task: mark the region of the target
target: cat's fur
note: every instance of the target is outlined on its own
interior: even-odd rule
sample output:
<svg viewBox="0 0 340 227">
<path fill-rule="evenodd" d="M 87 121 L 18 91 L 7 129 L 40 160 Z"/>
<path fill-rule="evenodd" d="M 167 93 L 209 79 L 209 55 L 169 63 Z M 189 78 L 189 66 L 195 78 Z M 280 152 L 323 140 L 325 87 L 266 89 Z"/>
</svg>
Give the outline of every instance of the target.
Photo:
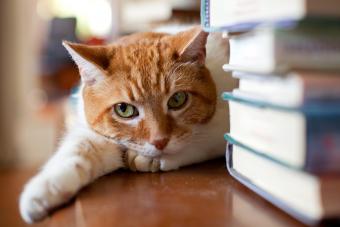
<svg viewBox="0 0 340 227">
<path fill-rule="evenodd" d="M 24 220 L 29 223 L 41 220 L 53 209 L 66 202 L 78 192 L 81 188 L 97 178 L 119 168 L 125 167 L 139 171 L 166 171 L 224 155 L 225 145 L 222 134 L 228 130 L 228 113 L 226 104 L 218 98 L 222 91 L 229 90 L 235 86 L 235 82 L 220 68 L 228 59 L 228 44 L 219 37 L 209 37 L 207 42 L 208 35 L 197 26 L 189 30 L 173 35 L 162 33 L 140 33 L 122 38 L 109 46 L 87 46 L 65 42 L 64 45 L 79 67 L 82 80 L 82 87 L 79 97 L 79 110 L 77 121 L 70 127 L 55 155 L 46 163 L 44 167 L 25 187 L 20 199 L 20 211 Z M 113 114 L 112 105 L 118 102 L 132 103 L 139 108 L 139 116 L 133 119 L 123 120 Z M 187 91 L 190 95 L 189 100 L 185 107 L 177 111 L 168 110 L 166 104 L 169 97 L 177 91 Z M 164 149 L 158 150 L 156 144 L 161 142 L 165 145 Z"/>
</svg>

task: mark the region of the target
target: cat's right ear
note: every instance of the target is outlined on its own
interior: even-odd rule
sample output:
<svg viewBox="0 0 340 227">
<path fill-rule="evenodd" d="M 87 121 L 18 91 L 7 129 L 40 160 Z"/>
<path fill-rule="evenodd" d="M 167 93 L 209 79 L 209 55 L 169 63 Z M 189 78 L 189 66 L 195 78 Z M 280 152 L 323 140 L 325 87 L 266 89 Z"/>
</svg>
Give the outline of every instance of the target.
<svg viewBox="0 0 340 227">
<path fill-rule="evenodd" d="M 108 68 L 109 64 L 108 51 L 106 47 L 102 46 L 92 46 L 80 44 L 72 43 L 67 41 L 63 41 L 63 45 L 71 56 L 77 65 L 80 73 L 82 82 L 88 85 L 92 85 L 104 79 L 106 75 L 106 69 Z"/>
<path fill-rule="evenodd" d="M 182 61 L 188 62 L 189 61 L 195 61 L 201 64 L 204 64 L 206 56 L 206 44 L 209 33 L 203 31 L 201 27 L 199 26 L 194 26 L 194 27 L 190 29 L 176 34 L 172 36 L 171 37 L 172 44 L 175 48 L 177 53 Z"/>
</svg>

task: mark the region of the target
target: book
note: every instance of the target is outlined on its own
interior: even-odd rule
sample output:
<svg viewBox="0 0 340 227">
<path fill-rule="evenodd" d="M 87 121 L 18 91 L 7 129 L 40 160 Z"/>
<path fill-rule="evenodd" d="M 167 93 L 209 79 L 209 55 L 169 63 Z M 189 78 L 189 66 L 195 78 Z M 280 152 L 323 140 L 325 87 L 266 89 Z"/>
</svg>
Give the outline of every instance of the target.
<svg viewBox="0 0 340 227">
<path fill-rule="evenodd" d="M 211 0 L 201 0 L 201 19 L 202 27 L 207 31 L 226 30 L 224 31 L 234 32 L 247 31 L 261 24 L 271 22 L 283 26 L 288 26 L 295 21 L 303 20 L 307 18 L 340 18 L 340 5 L 337 0 L 284 0 L 286 1 L 278 0 L 231 0 L 227 1 Z"/>
<path fill-rule="evenodd" d="M 277 161 L 292 168 L 304 170 L 313 173 L 335 172 L 340 173 L 340 103 L 313 103 L 297 108 L 290 108 L 286 107 L 239 97 L 231 93 L 225 92 L 222 99 L 229 101 L 230 119 L 230 137 L 234 140 L 245 145 L 248 148 L 267 157 Z"/>
<path fill-rule="evenodd" d="M 336 219 L 340 217 L 340 198 L 338 195 L 340 188 L 340 177 L 335 175 L 324 175 L 318 176 L 284 166 L 270 160 L 242 147 L 229 143 L 227 153 L 227 168 L 230 174 L 240 182 L 253 191 L 266 199 L 273 204 L 292 216 L 306 224 L 311 225 L 317 224 L 324 219 Z"/>
<path fill-rule="evenodd" d="M 224 65 L 223 69 L 227 71 L 233 70 L 265 74 L 276 73 L 284 73 L 294 69 L 301 69 L 324 70 L 333 71 L 340 70 L 340 26 L 325 26 L 303 26 L 292 29 L 284 29 L 269 27 L 258 29 L 236 36 L 230 38 L 230 54 L 229 63 Z"/>
<path fill-rule="evenodd" d="M 233 93 L 237 96 L 280 105 L 290 107 L 296 107 L 301 106 L 309 102 L 319 102 L 324 101 L 328 102 L 331 100 L 340 100 L 340 72 L 327 72 L 319 71 L 301 70 L 299 71 L 292 71 L 283 75 L 278 74 L 264 75 L 233 71 L 233 77 L 239 79 L 239 89 L 234 89 Z"/>
</svg>

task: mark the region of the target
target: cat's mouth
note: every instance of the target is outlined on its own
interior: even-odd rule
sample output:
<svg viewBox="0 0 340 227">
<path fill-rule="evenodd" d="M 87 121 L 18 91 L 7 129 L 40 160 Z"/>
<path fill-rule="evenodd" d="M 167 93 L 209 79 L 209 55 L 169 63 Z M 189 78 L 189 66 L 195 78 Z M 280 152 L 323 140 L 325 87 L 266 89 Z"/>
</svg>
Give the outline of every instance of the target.
<svg viewBox="0 0 340 227">
<path fill-rule="evenodd" d="M 102 135 L 109 139 L 115 143 L 123 146 L 127 148 L 135 151 L 139 154 L 145 156 L 154 158 L 157 157 L 161 156 L 163 154 L 168 154 L 166 155 L 178 153 L 181 149 L 179 149 L 178 144 L 174 147 L 176 147 L 175 150 L 171 143 L 170 143 L 162 150 L 157 149 L 155 146 L 147 142 L 143 144 L 139 144 L 126 140 L 118 140 L 115 138 L 110 136 Z"/>
<path fill-rule="evenodd" d="M 164 152 L 159 150 L 155 147 L 155 146 L 147 142 L 142 145 L 126 140 L 118 140 L 115 138 L 110 136 L 104 135 L 103 136 L 117 144 L 121 145 L 127 148 L 135 151 L 141 155 L 142 155 L 150 157 L 158 157 Z"/>
</svg>

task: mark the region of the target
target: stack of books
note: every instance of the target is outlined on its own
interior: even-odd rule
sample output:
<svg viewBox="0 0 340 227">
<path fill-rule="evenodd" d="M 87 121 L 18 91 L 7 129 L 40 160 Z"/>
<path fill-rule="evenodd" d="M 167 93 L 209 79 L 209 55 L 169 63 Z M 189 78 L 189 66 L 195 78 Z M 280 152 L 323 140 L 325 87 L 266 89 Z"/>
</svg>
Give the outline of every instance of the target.
<svg viewBox="0 0 340 227">
<path fill-rule="evenodd" d="M 202 4 L 202 24 L 206 31 L 226 31 L 230 42 L 230 55 L 229 62 L 223 66 L 224 70 L 233 72 L 233 76 L 239 79 L 239 87 L 232 92 L 226 92 L 222 95 L 224 100 L 229 101 L 230 117 L 230 132 L 224 136 L 228 142 L 227 151 L 227 166 L 230 174 L 243 184 L 289 214 L 306 224 L 313 225 L 325 219 L 338 219 L 340 215 L 340 4 L 333 0 L 318 1 L 314 0 L 244 0 L 240 1 L 234 0 L 225 1 L 205 0 Z"/>
</svg>

